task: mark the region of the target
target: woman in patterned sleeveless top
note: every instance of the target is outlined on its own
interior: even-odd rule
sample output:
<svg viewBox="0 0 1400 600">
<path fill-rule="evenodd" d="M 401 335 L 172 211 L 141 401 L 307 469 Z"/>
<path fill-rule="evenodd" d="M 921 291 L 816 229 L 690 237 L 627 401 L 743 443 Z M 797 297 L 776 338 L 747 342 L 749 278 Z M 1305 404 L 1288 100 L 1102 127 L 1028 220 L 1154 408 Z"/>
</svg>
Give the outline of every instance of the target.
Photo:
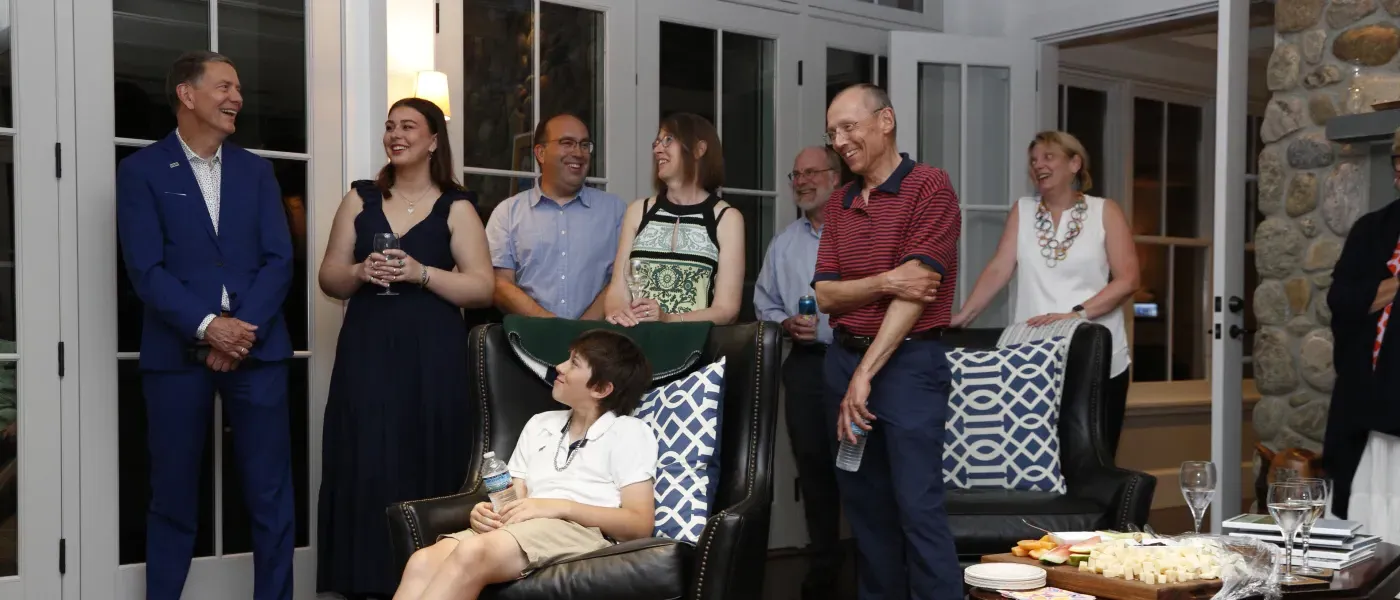
<svg viewBox="0 0 1400 600">
<path fill-rule="evenodd" d="M 1335 267 L 1326 299 L 1333 341 L 1332 354 L 1335 378 L 1323 447 L 1323 466 L 1334 481 L 1331 510 L 1336 516 L 1365 523 L 1368 531 L 1389 540 L 1400 537 L 1400 515 L 1394 510 L 1400 503 L 1400 399 L 1400 329 L 1393 313 L 1400 279 L 1400 201 L 1393 201 L 1383 208 L 1360 217 L 1351 228 Z M 1393 183 L 1400 189 L 1400 129 L 1396 130 L 1392 146 Z"/>
<path fill-rule="evenodd" d="M 744 229 L 742 216 L 716 195 L 723 182 L 724 166 L 720 141 L 712 124 L 698 115 L 680 113 L 664 118 L 652 146 L 656 196 L 632 203 L 625 215 L 605 307 L 608 322 L 629 327 L 642 322 L 710 321 L 716 324 L 733 323 L 740 307 L 744 273 Z"/>
</svg>

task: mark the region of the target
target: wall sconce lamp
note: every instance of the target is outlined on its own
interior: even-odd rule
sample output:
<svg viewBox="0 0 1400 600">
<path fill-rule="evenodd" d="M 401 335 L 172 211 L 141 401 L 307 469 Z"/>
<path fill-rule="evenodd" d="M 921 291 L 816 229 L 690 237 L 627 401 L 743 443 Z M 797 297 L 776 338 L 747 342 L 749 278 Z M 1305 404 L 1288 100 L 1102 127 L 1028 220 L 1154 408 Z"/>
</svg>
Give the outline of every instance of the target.
<svg viewBox="0 0 1400 600">
<path fill-rule="evenodd" d="M 414 89 L 414 96 L 432 102 L 442 110 L 447 120 L 451 120 L 448 80 L 445 73 L 438 71 L 418 71 Z"/>
</svg>

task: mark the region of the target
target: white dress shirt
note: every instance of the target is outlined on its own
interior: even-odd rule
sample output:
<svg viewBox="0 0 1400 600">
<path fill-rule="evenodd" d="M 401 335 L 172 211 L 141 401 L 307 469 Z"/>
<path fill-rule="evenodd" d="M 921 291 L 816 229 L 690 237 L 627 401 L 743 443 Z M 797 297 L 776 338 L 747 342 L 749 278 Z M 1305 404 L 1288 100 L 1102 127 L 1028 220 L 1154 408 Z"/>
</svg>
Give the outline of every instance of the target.
<svg viewBox="0 0 1400 600">
<path fill-rule="evenodd" d="M 201 157 L 190 148 L 177 131 L 177 136 L 195 177 L 205 203 L 216 235 L 218 234 L 219 226 L 222 155 L 222 144 L 214 155 L 207 159 Z M 197 329 L 196 338 L 203 340 L 209 323 L 218 315 L 211 314 L 206 316 Z M 226 287 L 222 289 L 221 306 L 224 311 L 230 311 L 230 301 Z"/>
</svg>

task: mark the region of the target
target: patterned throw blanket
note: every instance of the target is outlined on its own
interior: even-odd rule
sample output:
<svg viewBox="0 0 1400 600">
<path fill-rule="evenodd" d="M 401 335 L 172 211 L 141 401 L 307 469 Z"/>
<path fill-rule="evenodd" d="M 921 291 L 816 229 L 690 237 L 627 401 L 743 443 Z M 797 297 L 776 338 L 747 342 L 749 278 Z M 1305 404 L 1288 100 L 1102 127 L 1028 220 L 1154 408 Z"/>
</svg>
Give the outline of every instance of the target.
<svg viewBox="0 0 1400 600">
<path fill-rule="evenodd" d="M 1072 318 L 1058 321 L 1045 326 L 1035 327 L 1030 326 L 1023 322 L 1011 325 L 1004 330 L 997 343 L 997 347 L 1002 348 L 1014 345 L 1039 341 L 1059 337 L 1071 339 L 1075 331 L 1082 324 L 1090 322 L 1079 318 Z"/>
</svg>

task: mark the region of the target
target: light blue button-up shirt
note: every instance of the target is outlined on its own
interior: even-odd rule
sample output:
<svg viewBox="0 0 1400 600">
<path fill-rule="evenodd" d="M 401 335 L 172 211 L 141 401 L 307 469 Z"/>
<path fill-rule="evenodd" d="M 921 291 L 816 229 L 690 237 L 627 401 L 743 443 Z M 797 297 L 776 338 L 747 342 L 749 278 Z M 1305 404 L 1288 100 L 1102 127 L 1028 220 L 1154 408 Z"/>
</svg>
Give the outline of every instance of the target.
<svg viewBox="0 0 1400 600">
<path fill-rule="evenodd" d="M 517 194 L 498 205 L 491 214 L 486 229 L 487 238 L 494 268 L 515 270 L 516 285 L 543 308 L 562 318 L 578 319 L 609 282 L 623 218 L 628 204 L 614 194 L 584 186 L 578 196 L 562 204 L 542 195 L 537 187 Z"/>
<path fill-rule="evenodd" d="M 798 302 L 803 295 L 815 295 L 810 283 L 814 275 L 821 231 L 813 226 L 810 220 L 803 215 L 779 233 L 770 244 L 765 259 L 754 288 L 754 307 L 759 320 L 781 322 L 798 313 Z M 824 344 L 831 344 L 833 337 L 827 314 L 818 313 L 817 341 Z"/>
</svg>

